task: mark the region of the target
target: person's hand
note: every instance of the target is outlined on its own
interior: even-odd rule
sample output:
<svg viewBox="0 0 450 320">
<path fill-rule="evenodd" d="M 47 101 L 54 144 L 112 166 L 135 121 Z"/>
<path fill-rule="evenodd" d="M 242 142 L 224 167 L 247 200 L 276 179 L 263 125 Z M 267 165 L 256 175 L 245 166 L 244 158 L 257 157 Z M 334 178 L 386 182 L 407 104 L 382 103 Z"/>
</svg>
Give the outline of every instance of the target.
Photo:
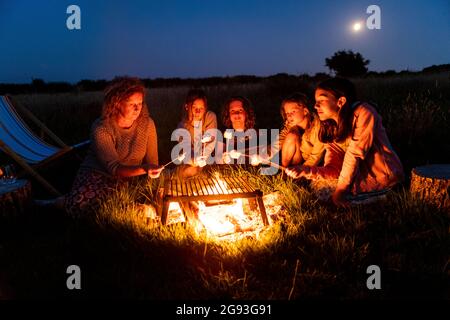
<svg viewBox="0 0 450 320">
<path fill-rule="evenodd" d="M 344 207 L 348 207 L 350 204 L 346 197 L 348 193 L 348 191 L 344 189 L 336 189 L 333 194 L 332 196 L 332 200 L 335 205 L 337 206 Z"/>
<path fill-rule="evenodd" d="M 305 175 L 305 167 L 300 165 L 296 166 L 292 166 L 285 169 L 286 174 L 290 177 L 294 179 L 297 179 Z"/>
<path fill-rule="evenodd" d="M 147 169 L 148 178 L 149 177 L 155 179 L 159 177 L 161 173 L 164 168 L 163 166 L 153 166 Z"/>
<path fill-rule="evenodd" d="M 302 177 L 308 178 L 311 172 L 311 168 L 308 166 L 299 165 L 295 166 L 287 167 L 285 171 L 287 175 L 295 179 Z"/>
</svg>

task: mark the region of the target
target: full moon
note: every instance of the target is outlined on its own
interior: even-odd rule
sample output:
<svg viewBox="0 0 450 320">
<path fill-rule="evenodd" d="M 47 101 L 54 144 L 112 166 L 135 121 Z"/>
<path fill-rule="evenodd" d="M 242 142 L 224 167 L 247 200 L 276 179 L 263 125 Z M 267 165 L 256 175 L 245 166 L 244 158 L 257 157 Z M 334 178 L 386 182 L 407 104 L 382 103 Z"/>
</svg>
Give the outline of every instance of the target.
<svg viewBox="0 0 450 320">
<path fill-rule="evenodd" d="M 357 32 L 361 30 L 361 23 L 359 22 L 357 22 L 353 24 L 353 29 L 356 33 Z"/>
</svg>

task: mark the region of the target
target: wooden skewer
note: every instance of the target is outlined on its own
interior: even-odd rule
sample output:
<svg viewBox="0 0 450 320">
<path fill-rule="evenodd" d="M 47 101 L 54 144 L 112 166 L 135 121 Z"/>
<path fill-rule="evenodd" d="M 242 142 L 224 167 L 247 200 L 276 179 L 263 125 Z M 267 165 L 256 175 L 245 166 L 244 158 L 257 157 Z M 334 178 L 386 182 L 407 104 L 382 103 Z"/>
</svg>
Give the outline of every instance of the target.
<svg viewBox="0 0 450 320">
<path fill-rule="evenodd" d="M 184 160 L 184 159 L 186 155 L 184 152 L 183 154 L 179 156 L 175 159 L 169 162 L 162 167 L 163 168 L 164 168 L 170 164 L 177 160 L 181 160 L 180 161 Z"/>
<path fill-rule="evenodd" d="M 279 165 L 271 161 L 263 159 L 261 159 L 262 161 L 262 163 L 269 164 L 269 165 L 281 170 L 286 170 L 286 167 Z M 242 154 L 243 156 L 251 159 L 251 156 L 250 155 Z"/>
<path fill-rule="evenodd" d="M 286 167 L 282 166 L 268 160 L 264 160 L 261 162 L 265 163 L 269 164 L 269 165 L 284 171 L 285 169 L 286 171 Z"/>
<path fill-rule="evenodd" d="M 214 141 L 214 137 L 208 134 L 206 135 L 201 139 L 202 147 L 202 157 L 204 156 L 204 152 L 206 144 L 210 143 L 210 142 Z"/>
<path fill-rule="evenodd" d="M 177 159 L 173 160 L 162 166 L 164 167 L 161 168 L 164 168 L 175 161 Z"/>
</svg>

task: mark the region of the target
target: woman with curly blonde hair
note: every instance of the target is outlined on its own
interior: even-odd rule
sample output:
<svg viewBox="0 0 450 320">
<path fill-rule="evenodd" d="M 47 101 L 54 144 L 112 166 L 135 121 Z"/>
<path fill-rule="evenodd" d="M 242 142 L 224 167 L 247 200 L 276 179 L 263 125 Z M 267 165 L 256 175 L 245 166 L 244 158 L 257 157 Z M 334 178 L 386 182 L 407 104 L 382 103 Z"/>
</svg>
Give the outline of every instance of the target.
<svg viewBox="0 0 450 320">
<path fill-rule="evenodd" d="M 154 121 L 149 117 L 147 107 L 145 103 L 145 88 L 141 81 L 136 78 L 125 77 L 115 79 L 104 91 L 105 96 L 102 111 L 102 116 L 94 122 L 91 128 L 91 145 L 87 155 L 80 168 L 71 191 L 65 200 L 65 208 L 70 213 L 78 213 L 95 210 L 99 206 L 101 198 L 105 196 L 108 190 L 116 187 L 131 177 L 147 174 L 153 178 L 158 177 L 162 169 L 158 164 L 157 135 Z"/>
</svg>

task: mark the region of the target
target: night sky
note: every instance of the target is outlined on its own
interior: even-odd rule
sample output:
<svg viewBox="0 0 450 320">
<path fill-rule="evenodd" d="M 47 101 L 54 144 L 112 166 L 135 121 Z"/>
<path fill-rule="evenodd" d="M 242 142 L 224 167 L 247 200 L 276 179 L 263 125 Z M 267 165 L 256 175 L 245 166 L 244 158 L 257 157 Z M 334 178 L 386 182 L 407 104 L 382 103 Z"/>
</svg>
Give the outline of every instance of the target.
<svg viewBox="0 0 450 320">
<path fill-rule="evenodd" d="M 246 74 L 263 76 L 284 72 L 293 74 L 327 72 L 324 60 L 338 50 L 354 50 L 370 60 L 369 69 L 375 71 L 398 70 L 418 70 L 434 64 L 450 63 L 450 4 L 449 0 L 353 1 L 317 0 L 313 1 L 200 0 L 130 1 L 48 1 L 0 0 L 0 83 L 24 83 L 36 78 L 52 81 L 76 82 L 82 79 L 110 79 L 121 74 L 146 78 L 167 77 L 202 77 Z M 381 30 L 365 29 L 366 9 L 372 3 L 381 8 Z M 81 30 L 68 30 L 66 26 L 67 6 L 77 4 L 81 10 Z M 363 22 L 363 29 L 356 34 L 351 28 L 355 20 Z"/>
</svg>

